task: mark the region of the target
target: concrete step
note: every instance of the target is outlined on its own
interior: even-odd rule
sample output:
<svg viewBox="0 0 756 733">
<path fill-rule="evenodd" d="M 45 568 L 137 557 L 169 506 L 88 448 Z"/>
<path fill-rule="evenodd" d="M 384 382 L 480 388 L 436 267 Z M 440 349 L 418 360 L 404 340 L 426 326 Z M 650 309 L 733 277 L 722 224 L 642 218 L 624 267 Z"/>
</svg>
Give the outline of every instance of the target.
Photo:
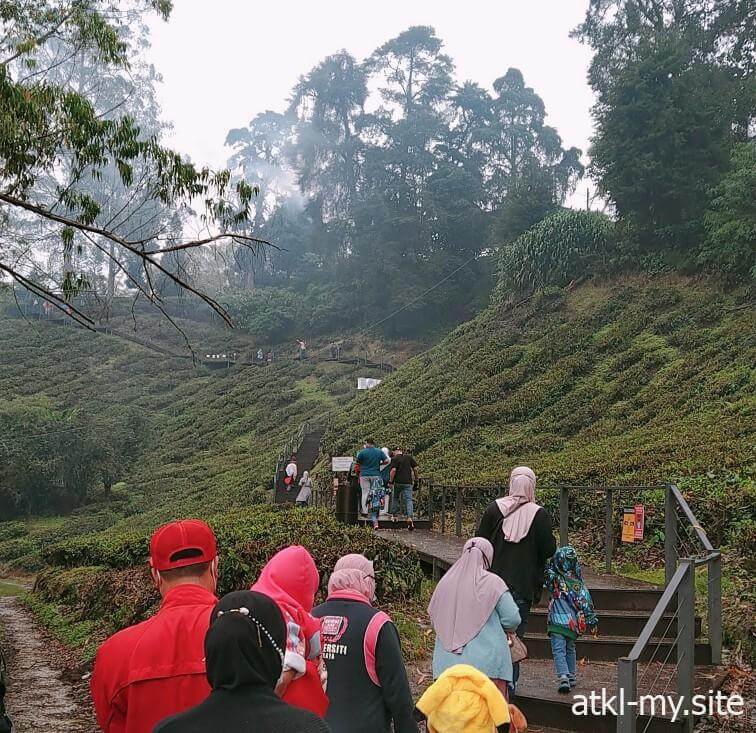
<svg viewBox="0 0 756 733">
<path fill-rule="evenodd" d="M 552 661 L 529 659 L 522 663 L 517 693 L 512 702 L 520 707 L 528 720 L 529 731 L 539 727 L 552 728 L 583 733 L 616 733 L 617 717 L 610 714 L 603 716 L 588 716 L 576 715 L 572 709 L 573 704 L 581 699 L 577 696 L 589 696 L 593 691 L 600 695 L 603 688 L 608 698 L 617 693 L 616 664 L 605 662 L 590 662 L 578 665 L 578 684 L 568 695 L 558 694 Z M 677 699 L 674 665 L 640 664 L 638 668 L 638 694 L 668 694 Z M 695 690 L 698 695 L 718 690 L 727 671 L 721 667 L 698 667 L 695 672 Z M 670 733 L 684 729 L 682 721 L 672 722 L 671 716 L 639 716 L 637 730 L 649 733 Z"/>
<path fill-rule="evenodd" d="M 577 640 L 577 658 L 593 661 L 615 661 L 620 657 L 628 655 L 636 641 L 638 637 L 602 636 L 594 637 L 585 635 Z M 673 647 L 675 636 L 662 639 L 651 639 L 640 661 L 647 661 L 652 658 L 659 661 L 664 660 L 671 662 L 676 662 L 676 653 Z M 528 631 L 524 639 L 528 649 L 529 657 L 533 659 L 551 659 L 551 649 L 550 640 L 546 633 L 535 633 Z M 711 650 L 708 644 L 701 642 L 697 642 L 695 648 L 695 664 L 711 665 Z"/>
<path fill-rule="evenodd" d="M 599 616 L 599 629 L 601 636 L 614 636 L 637 637 L 645 626 L 650 616 L 650 611 L 621 610 L 617 609 L 601 609 Z M 678 629 L 677 620 L 673 614 L 666 614 L 653 633 L 660 637 L 672 635 L 673 639 L 677 634 Z M 547 608 L 543 606 L 537 606 L 531 610 L 531 627 L 534 631 L 546 628 Z M 702 631 L 702 618 L 697 616 L 695 630 L 696 638 L 700 638 Z"/>
</svg>

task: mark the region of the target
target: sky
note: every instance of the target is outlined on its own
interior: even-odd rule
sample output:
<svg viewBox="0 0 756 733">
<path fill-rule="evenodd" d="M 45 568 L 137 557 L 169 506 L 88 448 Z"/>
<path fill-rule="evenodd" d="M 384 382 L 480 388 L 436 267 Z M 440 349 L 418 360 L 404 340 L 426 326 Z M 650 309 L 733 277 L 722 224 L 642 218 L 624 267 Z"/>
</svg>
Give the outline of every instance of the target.
<svg viewBox="0 0 756 733">
<path fill-rule="evenodd" d="M 412 25 L 432 25 L 454 61 L 458 81 L 473 80 L 487 88 L 510 67 L 520 68 L 527 82 L 545 101 L 549 124 L 557 128 L 566 147 L 577 146 L 586 152 L 592 129 L 590 110 L 594 99 L 585 79 L 591 51 L 569 37 L 569 33 L 582 19 L 589 0 L 341 0 L 298 1 L 285 0 L 174 0 L 174 10 L 168 23 L 156 20 L 152 24 L 152 48 L 148 55 L 164 78 L 158 92 L 165 118 L 175 125 L 167 143 L 196 162 L 222 168 L 230 154 L 223 142 L 229 129 L 246 125 L 259 111 L 284 109 L 291 90 L 299 78 L 329 54 L 344 48 L 361 60 L 386 41 Z M 585 182 L 571 199 L 574 206 L 585 202 Z"/>
</svg>

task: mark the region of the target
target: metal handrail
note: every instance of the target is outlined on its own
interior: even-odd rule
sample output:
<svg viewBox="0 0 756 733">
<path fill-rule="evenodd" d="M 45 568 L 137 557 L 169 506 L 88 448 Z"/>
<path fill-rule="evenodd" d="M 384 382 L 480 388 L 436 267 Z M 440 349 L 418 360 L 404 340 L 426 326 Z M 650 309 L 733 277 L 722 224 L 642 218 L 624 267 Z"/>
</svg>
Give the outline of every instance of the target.
<svg viewBox="0 0 756 733">
<path fill-rule="evenodd" d="M 686 557 L 681 562 L 666 587 L 659 601 L 628 655 L 618 659 L 618 694 L 624 702 L 623 708 L 617 718 L 617 733 L 635 733 L 639 707 L 632 703 L 638 703 L 638 663 L 643 653 L 651 641 L 655 630 L 676 598 L 677 602 L 676 614 L 678 630 L 673 646 L 676 656 L 677 693 L 683 700 L 682 709 L 690 711 L 694 689 L 695 621 L 695 559 Z M 694 720 L 691 714 L 683 717 L 683 730 L 687 733 L 692 733 Z"/>
</svg>

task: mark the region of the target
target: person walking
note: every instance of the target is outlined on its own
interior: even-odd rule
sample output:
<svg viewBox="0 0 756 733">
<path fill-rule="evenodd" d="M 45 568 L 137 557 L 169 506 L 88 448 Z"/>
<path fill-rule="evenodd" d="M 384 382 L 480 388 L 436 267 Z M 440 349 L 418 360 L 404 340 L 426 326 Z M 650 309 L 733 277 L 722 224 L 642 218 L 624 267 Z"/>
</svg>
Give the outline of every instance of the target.
<svg viewBox="0 0 756 733">
<path fill-rule="evenodd" d="M 468 664 L 479 670 L 493 681 L 505 697 L 508 697 L 508 685 L 513 680 L 508 634 L 513 633 L 520 623 L 519 611 L 504 581 L 489 571 L 493 557 L 493 547 L 489 541 L 481 537 L 474 537 L 466 542 L 461 556 L 440 580 L 432 596 L 428 610 L 436 636 L 432 665 L 434 678 L 438 678 L 445 670 L 458 664 Z"/>
<path fill-rule="evenodd" d="M 208 628 L 211 610 L 217 601 L 215 594 L 218 572 L 216 539 L 207 524 L 194 518 L 169 523 L 158 528 L 151 537 L 149 564 L 153 580 L 163 600 L 157 614 L 141 623 L 119 631 L 104 642 L 97 651 L 90 686 L 97 722 L 103 733 L 149 733 L 158 721 L 197 704 L 206 697 L 210 689 L 205 673 L 204 639 Z"/>
<path fill-rule="evenodd" d="M 505 581 L 520 612 L 521 622 L 516 635 L 522 639 L 526 632 L 531 607 L 540 600 L 546 563 L 557 549 L 549 513 L 535 502 L 536 475 L 529 467 L 517 467 L 511 471 L 507 496 L 496 500 L 489 505 L 482 516 L 477 534 L 488 539 L 495 549 L 491 570 Z M 511 691 L 515 691 L 519 673 L 519 663 L 515 663 Z"/>
<path fill-rule="evenodd" d="M 547 620 L 547 632 L 550 639 L 559 694 L 567 694 L 577 683 L 576 652 L 575 643 L 578 637 L 587 630 L 595 635 L 598 625 L 598 621 L 590 594 L 583 581 L 581 569 L 576 552 L 572 546 L 563 546 L 558 549 L 547 565 L 545 573 L 545 584 L 550 596 Z"/>
<path fill-rule="evenodd" d="M 325 693 L 326 670 L 321 657 L 320 621 L 311 615 L 320 578 L 312 556 L 303 546 L 290 546 L 276 553 L 263 568 L 257 581 L 252 585 L 251 590 L 265 594 L 276 602 L 284 616 L 288 630 L 282 676 L 276 691 L 282 699 L 290 704 L 309 710 L 322 718 L 328 706 L 328 699 Z"/>
<path fill-rule="evenodd" d="M 392 486 L 392 496 L 395 502 L 394 512 L 399 513 L 403 502 L 409 530 L 414 530 L 413 515 L 413 491 L 414 485 L 419 479 L 419 466 L 412 455 L 404 453 L 398 446 L 394 451 L 390 466 L 389 479 Z"/>
<path fill-rule="evenodd" d="M 289 492 L 295 485 L 298 474 L 297 458 L 296 454 L 292 454 L 288 464 L 286 465 L 285 472 L 284 482 L 286 486 L 286 491 Z"/>
<path fill-rule="evenodd" d="M 360 733 L 417 733 L 418 728 L 413 716 L 413 701 L 403 660 L 398 632 L 388 616 L 374 607 L 376 582 L 373 563 L 361 554 L 349 554 L 338 560 L 329 579 L 327 600 L 313 610 L 313 615 L 322 619 L 323 652 L 328 672 L 330 704 L 325 718 L 333 733 L 352 733 L 358 720 Z"/>
<path fill-rule="evenodd" d="M 313 487 L 313 483 L 308 471 L 304 471 L 302 477 L 299 482 L 299 486 L 300 488 L 295 501 L 295 505 L 299 507 L 306 507 L 309 503 L 312 493 Z"/>
<path fill-rule="evenodd" d="M 213 610 L 204 645 L 208 680 L 211 691 L 208 697 L 198 705 L 160 722 L 152 733 L 247 733 L 253 729 L 257 733 L 329 733 L 327 725 L 314 714 L 287 704 L 273 692 L 282 672 L 287 630 L 284 619 L 275 602 L 264 594 L 248 591 L 237 591 L 225 595 Z"/>
<path fill-rule="evenodd" d="M 264 354 L 262 349 L 258 348 L 256 355 L 256 360 L 257 358 L 258 363 L 262 364 L 264 359 Z"/>
<path fill-rule="evenodd" d="M 365 440 L 363 449 L 358 452 L 355 461 L 360 466 L 361 513 L 368 516 L 373 525 L 373 529 L 378 529 L 378 518 L 381 504 L 385 499 L 385 489 L 381 477 L 382 464 L 386 461 L 382 451 L 375 446 L 375 442 L 371 437 Z"/>
</svg>

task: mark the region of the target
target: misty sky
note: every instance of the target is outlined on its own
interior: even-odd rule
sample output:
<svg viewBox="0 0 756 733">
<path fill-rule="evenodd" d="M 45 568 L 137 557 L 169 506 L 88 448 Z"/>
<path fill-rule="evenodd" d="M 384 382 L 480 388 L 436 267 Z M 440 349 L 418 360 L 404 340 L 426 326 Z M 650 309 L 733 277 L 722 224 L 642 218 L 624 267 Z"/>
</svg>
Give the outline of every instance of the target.
<svg viewBox="0 0 756 733">
<path fill-rule="evenodd" d="M 282 111 L 297 79 L 327 55 L 344 48 L 361 60 L 377 47 L 411 25 L 433 25 L 456 65 L 457 80 L 472 79 L 487 88 L 511 66 L 521 69 L 528 84 L 545 100 L 549 123 L 558 129 L 566 146 L 576 145 L 586 152 L 591 131 L 590 108 L 593 96 L 585 80 L 591 51 L 569 37 L 569 31 L 581 21 L 589 0 L 377 0 L 321 0 L 315 3 L 290 0 L 177 0 L 169 23 L 153 22 L 151 58 L 165 79 L 158 92 L 166 119 L 174 122 L 174 131 L 167 143 L 202 165 L 224 166 L 230 152 L 223 145 L 228 128 L 246 125 L 256 113 L 269 109 Z M 586 199 L 583 185 L 573 199 L 575 206 Z"/>
</svg>

